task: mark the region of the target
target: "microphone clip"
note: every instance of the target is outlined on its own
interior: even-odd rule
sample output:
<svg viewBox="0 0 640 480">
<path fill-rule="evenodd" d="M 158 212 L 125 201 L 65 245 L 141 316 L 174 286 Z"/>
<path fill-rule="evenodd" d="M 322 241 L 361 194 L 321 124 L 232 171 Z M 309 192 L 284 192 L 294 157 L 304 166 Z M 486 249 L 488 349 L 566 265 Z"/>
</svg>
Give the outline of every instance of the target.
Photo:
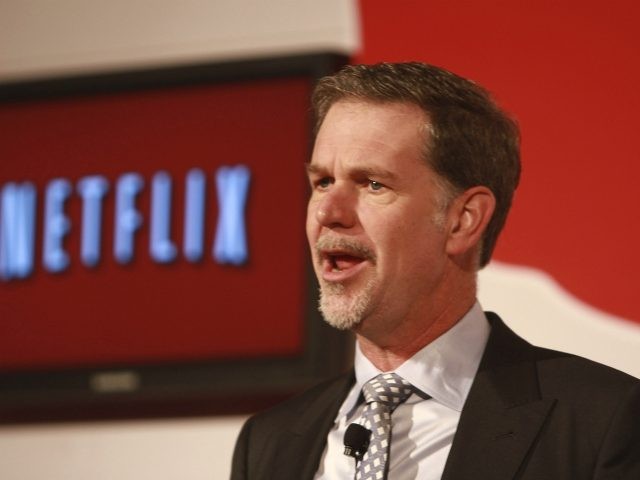
<svg viewBox="0 0 640 480">
<path fill-rule="evenodd" d="M 356 423 L 353 423 L 348 426 L 344 436 L 344 454 L 353 457 L 357 460 L 361 460 L 364 454 L 367 451 L 372 431 Z"/>
</svg>

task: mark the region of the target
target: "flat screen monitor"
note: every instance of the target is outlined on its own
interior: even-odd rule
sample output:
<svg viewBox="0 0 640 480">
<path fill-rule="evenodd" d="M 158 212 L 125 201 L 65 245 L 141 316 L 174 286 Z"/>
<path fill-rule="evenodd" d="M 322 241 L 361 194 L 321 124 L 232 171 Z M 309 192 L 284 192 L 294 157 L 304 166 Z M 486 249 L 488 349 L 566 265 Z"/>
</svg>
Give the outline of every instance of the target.
<svg viewBox="0 0 640 480">
<path fill-rule="evenodd" d="M 304 167 L 310 153 L 312 124 L 309 100 L 314 82 L 342 61 L 333 55 L 309 55 L 60 79 L 0 86 L 0 386 L 0 406 L 9 418 L 103 412 L 177 411 L 214 410 L 222 403 L 253 408 L 255 399 L 284 395 L 339 368 L 344 359 L 345 341 L 322 326 L 315 309 L 316 288 L 311 274 L 304 231 L 307 190 Z"/>
</svg>

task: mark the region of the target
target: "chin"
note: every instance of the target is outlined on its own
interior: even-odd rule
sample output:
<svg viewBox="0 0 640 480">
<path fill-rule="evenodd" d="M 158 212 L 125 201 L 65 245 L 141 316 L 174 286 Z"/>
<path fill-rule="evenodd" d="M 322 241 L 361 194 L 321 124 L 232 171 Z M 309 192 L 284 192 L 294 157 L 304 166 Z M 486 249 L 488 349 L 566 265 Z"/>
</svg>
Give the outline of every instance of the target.
<svg viewBox="0 0 640 480">
<path fill-rule="evenodd" d="M 334 309 L 325 306 L 321 304 L 319 308 L 326 323 L 339 330 L 351 330 L 357 327 L 360 323 L 362 319 L 360 317 L 356 317 L 350 314 L 350 312 L 342 310 Z"/>
<path fill-rule="evenodd" d="M 320 291 L 319 309 L 322 314 L 325 321 L 330 325 L 340 330 L 351 330 L 357 327 L 362 321 L 369 309 L 371 302 L 371 293 L 374 287 L 373 282 L 368 282 L 365 287 L 355 292 L 348 292 L 344 285 L 340 284 L 331 284 L 325 283 L 321 286 Z"/>
</svg>

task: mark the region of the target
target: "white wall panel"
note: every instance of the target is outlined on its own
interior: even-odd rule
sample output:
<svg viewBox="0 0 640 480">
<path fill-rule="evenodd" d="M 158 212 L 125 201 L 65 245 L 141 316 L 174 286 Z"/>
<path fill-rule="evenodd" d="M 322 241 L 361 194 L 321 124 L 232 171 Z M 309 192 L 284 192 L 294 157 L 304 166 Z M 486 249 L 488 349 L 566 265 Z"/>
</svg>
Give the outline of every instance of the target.
<svg viewBox="0 0 640 480">
<path fill-rule="evenodd" d="M 230 464 L 235 439 L 245 417 L 223 417 L 187 420 L 146 421 L 134 422 L 112 422 L 0 427 L 0 477 L 4 480 L 111 480 L 142 479 L 165 480 L 213 480 L 229 478 Z"/>
<path fill-rule="evenodd" d="M 359 47 L 359 33 L 356 2 L 350 0 L 207 0 L 140 0 L 118 1 L 78 0 L 1 0 L 0 5 L 0 82 L 24 78 L 187 63 L 319 51 L 329 51 L 350 54 Z"/>
</svg>

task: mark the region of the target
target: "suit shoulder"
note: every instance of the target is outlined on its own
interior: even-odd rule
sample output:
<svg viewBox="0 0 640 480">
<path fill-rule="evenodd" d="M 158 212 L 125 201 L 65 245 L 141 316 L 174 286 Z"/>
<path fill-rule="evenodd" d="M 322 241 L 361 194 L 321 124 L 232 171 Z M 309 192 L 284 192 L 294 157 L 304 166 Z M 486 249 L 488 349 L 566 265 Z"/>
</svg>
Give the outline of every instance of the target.
<svg viewBox="0 0 640 480">
<path fill-rule="evenodd" d="M 585 398 L 591 396 L 614 399 L 639 386 L 640 381 L 632 376 L 599 363 L 572 354 L 534 346 L 516 334 L 493 312 L 485 312 L 492 327 L 491 333 L 483 361 L 488 368 L 500 368 L 505 365 L 528 365 L 530 361 L 535 367 L 542 396 L 556 396 L 569 398 L 573 396 Z"/>
<path fill-rule="evenodd" d="M 307 413 L 319 409 L 330 408 L 341 403 L 354 381 L 353 371 L 324 381 L 266 410 L 253 415 L 248 422 L 255 424 L 282 424 Z"/>
<path fill-rule="evenodd" d="M 542 348 L 534 347 L 536 353 L 538 374 L 542 393 L 581 398 L 590 398 L 593 403 L 608 401 L 615 402 L 617 398 L 625 396 L 629 391 L 640 388 L 640 380 L 632 376 L 613 368 L 585 358 L 575 355 Z"/>
</svg>

